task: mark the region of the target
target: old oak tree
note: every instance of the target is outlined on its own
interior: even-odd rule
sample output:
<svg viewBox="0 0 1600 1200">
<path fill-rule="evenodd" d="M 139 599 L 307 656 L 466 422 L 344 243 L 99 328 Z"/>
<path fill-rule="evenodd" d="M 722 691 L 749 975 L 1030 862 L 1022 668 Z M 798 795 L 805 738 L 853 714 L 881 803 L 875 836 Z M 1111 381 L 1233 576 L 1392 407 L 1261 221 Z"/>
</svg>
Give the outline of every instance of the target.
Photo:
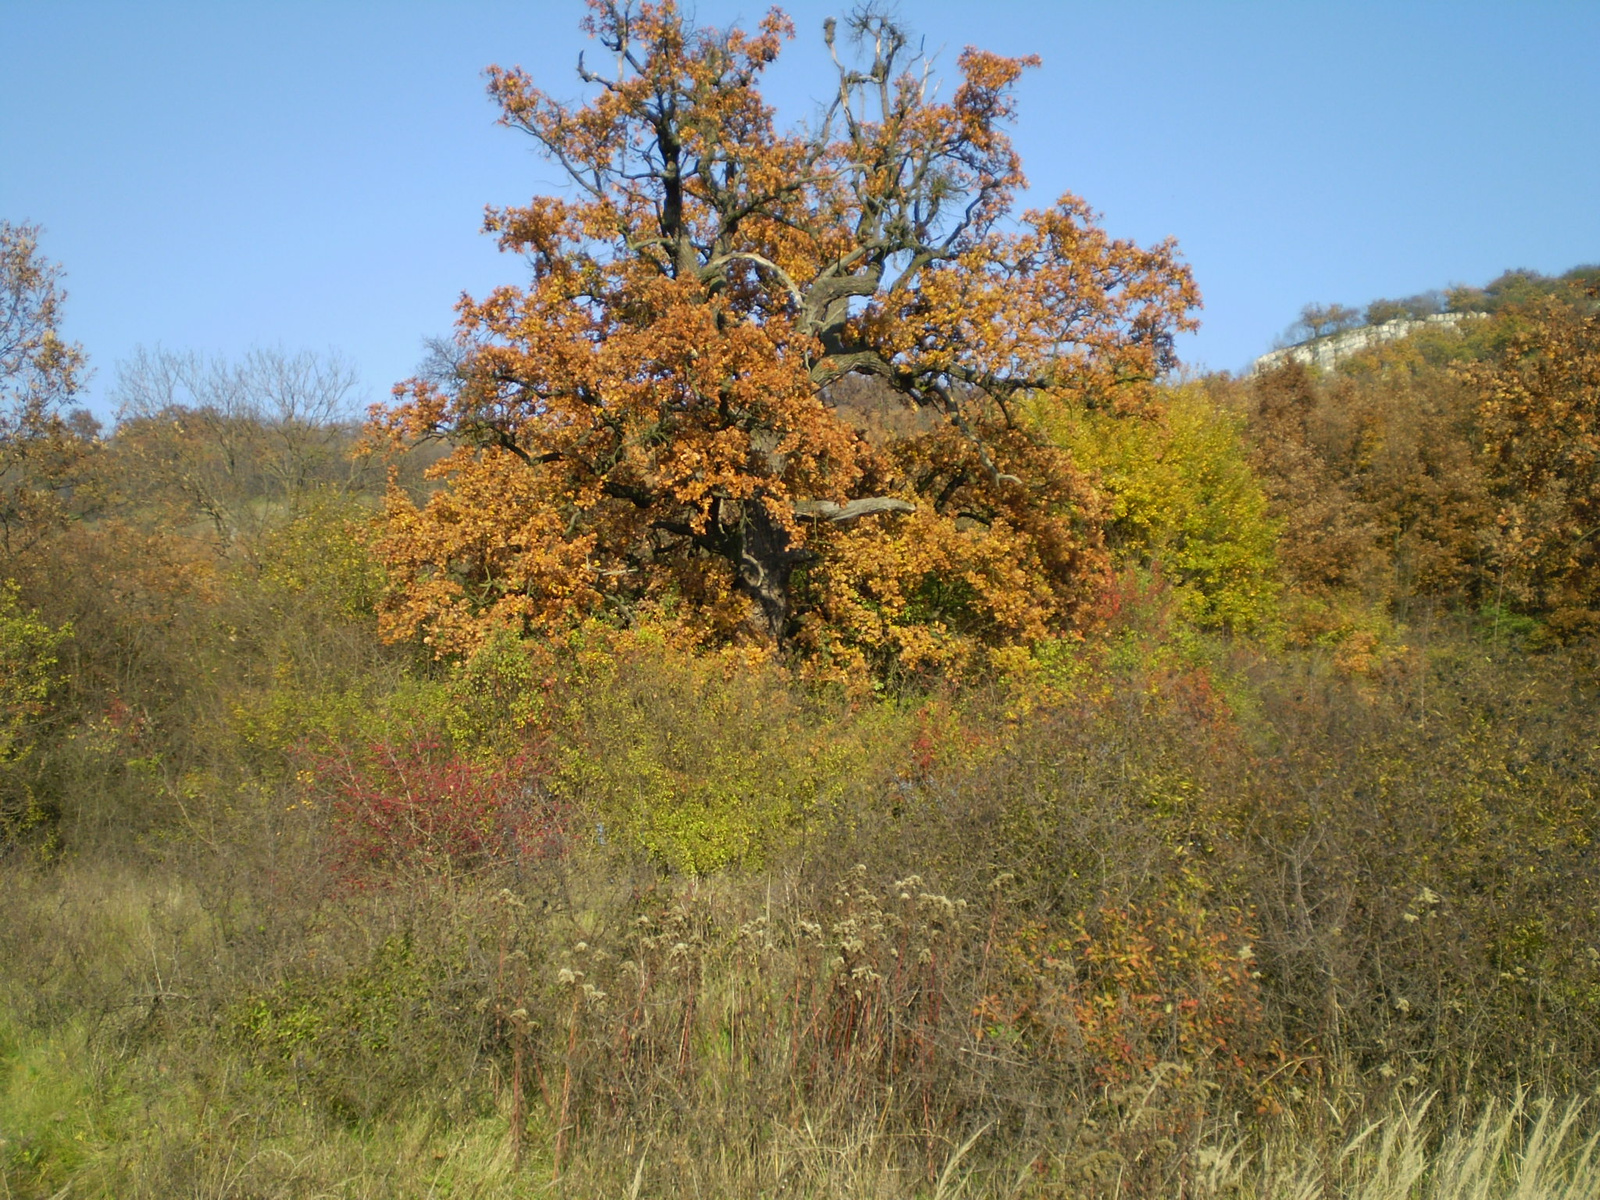
<svg viewBox="0 0 1600 1200">
<path fill-rule="evenodd" d="M 1084 202 L 1069 194 L 1044 211 L 1013 212 L 1024 177 L 1007 134 L 1018 76 L 1034 62 L 966 49 L 947 100 L 931 67 L 891 19 L 869 9 L 823 31 L 836 71 L 829 98 L 806 125 L 781 130 L 757 86 L 793 29 L 775 10 L 753 31 L 692 28 L 675 6 L 592 0 L 585 29 L 607 52 L 604 71 L 579 58 L 588 103 L 561 104 L 519 70 L 489 69 L 502 123 L 527 133 L 570 182 L 564 193 L 488 214 L 487 226 L 532 269 L 529 283 L 464 301 L 448 364 L 406 384 L 381 421 L 397 438 L 446 437 L 455 449 L 435 470 L 441 486 L 421 507 L 395 492 L 382 547 L 394 584 L 384 617 L 390 637 L 425 636 L 439 653 L 467 652 L 496 627 L 546 633 L 586 614 L 661 621 L 693 644 L 741 643 L 801 654 L 823 671 L 959 669 L 988 651 L 1071 630 L 1104 571 L 1096 490 L 1028 415 L 1050 405 L 1091 405 L 1136 414 L 1156 377 L 1174 364 L 1172 334 L 1192 327 L 1199 294 L 1170 241 L 1147 249 L 1108 237 Z"/>
</svg>

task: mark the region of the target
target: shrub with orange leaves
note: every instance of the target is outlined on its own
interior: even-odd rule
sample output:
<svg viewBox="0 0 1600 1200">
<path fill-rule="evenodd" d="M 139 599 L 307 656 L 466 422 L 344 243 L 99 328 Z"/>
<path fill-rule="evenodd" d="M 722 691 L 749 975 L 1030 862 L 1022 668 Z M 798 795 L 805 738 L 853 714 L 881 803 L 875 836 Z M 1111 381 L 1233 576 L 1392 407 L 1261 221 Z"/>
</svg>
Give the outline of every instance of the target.
<svg viewBox="0 0 1600 1200">
<path fill-rule="evenodd" d="M 1178 896 L 1081 912 L 1069 922 L 1024 922 L 997 946 L 1000 986 L 982 999 L 975 1012 L 983 1037 L 1022 1044 L 1033 1055 L 1075 1065 L 1089 1081 L 1122 1085 L 1168 1062 L 1195 1069 L 1224 1084 L 1250 1085 L 1282 1061 L 1265 1026 L 1248 921 L 1240 912 L 1206 910 L 1194 897 Z"/>
<path fill-rule="evenodd" d="M 519 70 L 489 70 L 502 123 L 527 133 L 574 184 L 570 199 L 547 196 L 488 215 L 487 228 L 531 265 L 531 283 L 461 302 L 457 345 L 446 368 L 402 385 L 376 426 L 401 441 L 443 436 L 457 447 L 433 472 L 441 488 L 421 505 L 395 489 L 381 551 L 394 583 L 383 616 L 389 638 L 423 637 L 439 654 L 466 653 L 496 628 L 546 634 L 592 614 L 626 622 L 666 617 L 690 644 L 744 644 L 807 655 L 823 675 L 959 671 L 992 650 L 1070 631 L 1105 570 L 1099 496 L 1067 455 L 1021 416 L 1021 406 L 1088 405 L 1123 413 L 1142 408 L 1152 381 L 1174 365 L 1173 333 L 1191 328 L 1199 296 L 1171 241 L 1147 248 L 1109 238 L 1080 198 L 1014 216 L 1022 168 L 1007 136 L 1018 76 L 1035 62 L 967 49 L 950 99 L 936 100 L 931 75 L 891 19 L 864 11 L 851 22 L 867 63 L 840 59 L 832 21 L 825 33 L 838 70 L 822 120 L 807 128 L 780 130 L 757 85 L 793 30 L 776 10 L 752 32 L 691 27 L 676 5 L 591 0 L 585 28 L 615 56 L 616 74 L 579 73 L 598 93 L 585 105 L 560 104 Z M 871 380 L 869 407 L 912 414 L 913 421 L 865 418 L 841 399 L 860 380 Z"/>
</svg>

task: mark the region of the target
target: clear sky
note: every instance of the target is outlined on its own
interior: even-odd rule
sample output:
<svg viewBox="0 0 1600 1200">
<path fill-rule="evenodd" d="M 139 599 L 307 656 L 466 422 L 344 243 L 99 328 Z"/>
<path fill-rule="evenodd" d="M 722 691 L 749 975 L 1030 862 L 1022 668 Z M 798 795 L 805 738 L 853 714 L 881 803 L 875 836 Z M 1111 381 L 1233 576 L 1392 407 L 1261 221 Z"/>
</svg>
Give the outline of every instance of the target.
<svg viewBox="0 0 1600 1200">
<path fill-rule="evenodd" d="M 517 203 L 560 182 L 526 137 L 495 126 L 481 75 L 488 63 L 520 64 L 558 95 L 578 99 L 581 1 L 209 0 L 184 3 L 0 0 L 0 217 L 45 225 L 44 251 L 67 268 L 67 335 L 83 343 L 97 369 L 89 401 L 104 416 L 117 364 L 139 344 L 233 356 L 257 345 L 338 351 L 357 367 L 373 400 L 416 367 L 424 338 L 449 333 L 457 296 L 523 278 L 522 267 L 478 232 L 484 205 Z M 1202 331 L 1181 346 L 1189 364 L 1236 371 L 1265 350 L 1308 301 L 1360 304 L 1454 283 L 1480 284 L 1512 266 L 1555 272 L 1600 259 L 1600 1 L 1230 3 L 898 0 L 897 12 L 949 69 L 964 44 L 1044 58 L 1023 82 L 1016 138 L 1038 203 L 1073 190 L 1099 209 L 1112 233 L 1145 241 L 1176 236 L 1205 296 Z M 804 117 L 827 85 L 819 25 L 849 4 L 800 0 L 787 6 L 799 35 L 773 71 L 769 94 L 785 116 Z M 701 23 L 755 23 L 765 4 L 697 0 Z"/>
</svg>

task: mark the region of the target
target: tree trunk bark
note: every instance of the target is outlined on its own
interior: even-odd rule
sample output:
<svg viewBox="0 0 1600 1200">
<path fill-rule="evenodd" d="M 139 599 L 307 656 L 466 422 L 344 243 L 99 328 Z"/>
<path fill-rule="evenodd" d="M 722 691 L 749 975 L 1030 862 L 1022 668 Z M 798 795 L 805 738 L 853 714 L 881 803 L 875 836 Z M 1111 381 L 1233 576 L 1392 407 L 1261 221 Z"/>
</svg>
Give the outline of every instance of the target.
<svg viewBox="0 0 1600 1200">
<path fill-rule="evenodd" d="M 790 608 L 789 585 L 793 570 L 804 559 L 804 551 L 794 548 L 789 532 L 769 512 L 761 500 L 745 503 L 741 519 L 737 565 L 740 589 L 754 600 L 758 609 L 754 623 L 759 636 L 781 649 L 786 637 Z"/>
<path fill-rule="evenodd" d="M 794 568 L 815 557 L 807 548 L 795 546 L 789 530 L 771 514 L 763 500 L 745 501 L 740 510 L 734 557 L 740 589 L 754 600 L 759 612 L 752 624 L 759 637 L 780 648 L 785 644 L 790 618 L 790 582 Z M 916 505 L 896 497 L 860 497 L 845 503 L 823 500 L 804 500 L 791 504 L 794 515 L 808 519 L 839 523 L 891 513 L 915 513 Z"/>
</svg>

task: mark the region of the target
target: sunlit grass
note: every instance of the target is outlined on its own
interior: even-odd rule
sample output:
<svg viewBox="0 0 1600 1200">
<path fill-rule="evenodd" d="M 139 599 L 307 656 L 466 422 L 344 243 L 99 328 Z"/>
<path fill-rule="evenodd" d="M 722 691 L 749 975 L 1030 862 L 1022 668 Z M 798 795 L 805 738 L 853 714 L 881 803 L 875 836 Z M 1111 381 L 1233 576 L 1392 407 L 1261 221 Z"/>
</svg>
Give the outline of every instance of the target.
<svg viewBox="0 0 1600 1200">
<path fill-rule="evenodd" d="M 1487 1102 L 1476 1122 L 1452 1125 L 1442 1137 L 1428 1101 L 1397 1105 L 1390 1114 L 1370 1122 L 1343 1143 L 1328 1148 L 1284 1134 L 1253 1155 L 1239 1145 L 1206 1151 L 1198 1184 L 1201 1194 L 1280 1200 L 1319 1200 L 1331 1194 L 1350 1200 L 1586 1200 L 1600 1194 L 1600 1132 L 1595 1131 L 1593 1104 L 1574 1099 L 1563 1104 L 1519 1094 L 1505 1103 Z"/>
<path fill-rule="evenodd" d="M 771 1109 L 750 1112 L 751 1083 L 721 1036 L 740 992 L 758 986 L 736 956 L 708 962 L 692 1085 L 681 1092 L 683 1109 L 641 1108 L 639 1121 L 595 1128 L 573 1142 L 557 1170 L 555 1114 L 531 1080 L 524 1152 L 519 1165 L 510 1129 L 510 1090 L 498 1085 L 488 1101 L 464 1106 L 449 1080 L 423 1081 L 412 1098 L 359 1120 L 332 1113 L 290 1073 L 270 1069 L 203 1011 L 252 984 L 238 962 L 208 977 L 197 960 L 215 946 L 209 916 L 172 884 L 107 871 L 98 884 L 70 866 L 52 877 L 11 873 L 12 894 L 37 938 L 8 944 L 6 1008 L 0 1016 L 0 1198 L 325 1197 L 632 1197 L 687 1195 L 900 1198 L 1143 1197 L 1118 1166 L 1077 1176 L 1067 1148 L 1017 1141 L 990 1123 L 924 1140 L 911 1134 L 878 1099 L 857 1107 L 843 1095 L 768 1095 Z M 1591 1104 L 1521 1095 L 1483 1101 L 1476 1117 L 1455 1122 L 1426 1099 L 1330 1128 L 1315 1121 L 1323 1102 L 1310 1096 L 1270 1131 L 1203 1137 L 1167 1178 L 1187 1196 L 1272 1200 L 1578 1200 L 1600 1194 L 1600 1138 Z M 29 999 L 21 990 L 28 965 L 72 967 L 80 992 L 75 1006 L 65 988 Z M 158 971 L 171 992 L 165 1008 L 149 1002 Z M 733 906 L 739 891 L 731 887 L 711 902 Z"/>
</svg>

